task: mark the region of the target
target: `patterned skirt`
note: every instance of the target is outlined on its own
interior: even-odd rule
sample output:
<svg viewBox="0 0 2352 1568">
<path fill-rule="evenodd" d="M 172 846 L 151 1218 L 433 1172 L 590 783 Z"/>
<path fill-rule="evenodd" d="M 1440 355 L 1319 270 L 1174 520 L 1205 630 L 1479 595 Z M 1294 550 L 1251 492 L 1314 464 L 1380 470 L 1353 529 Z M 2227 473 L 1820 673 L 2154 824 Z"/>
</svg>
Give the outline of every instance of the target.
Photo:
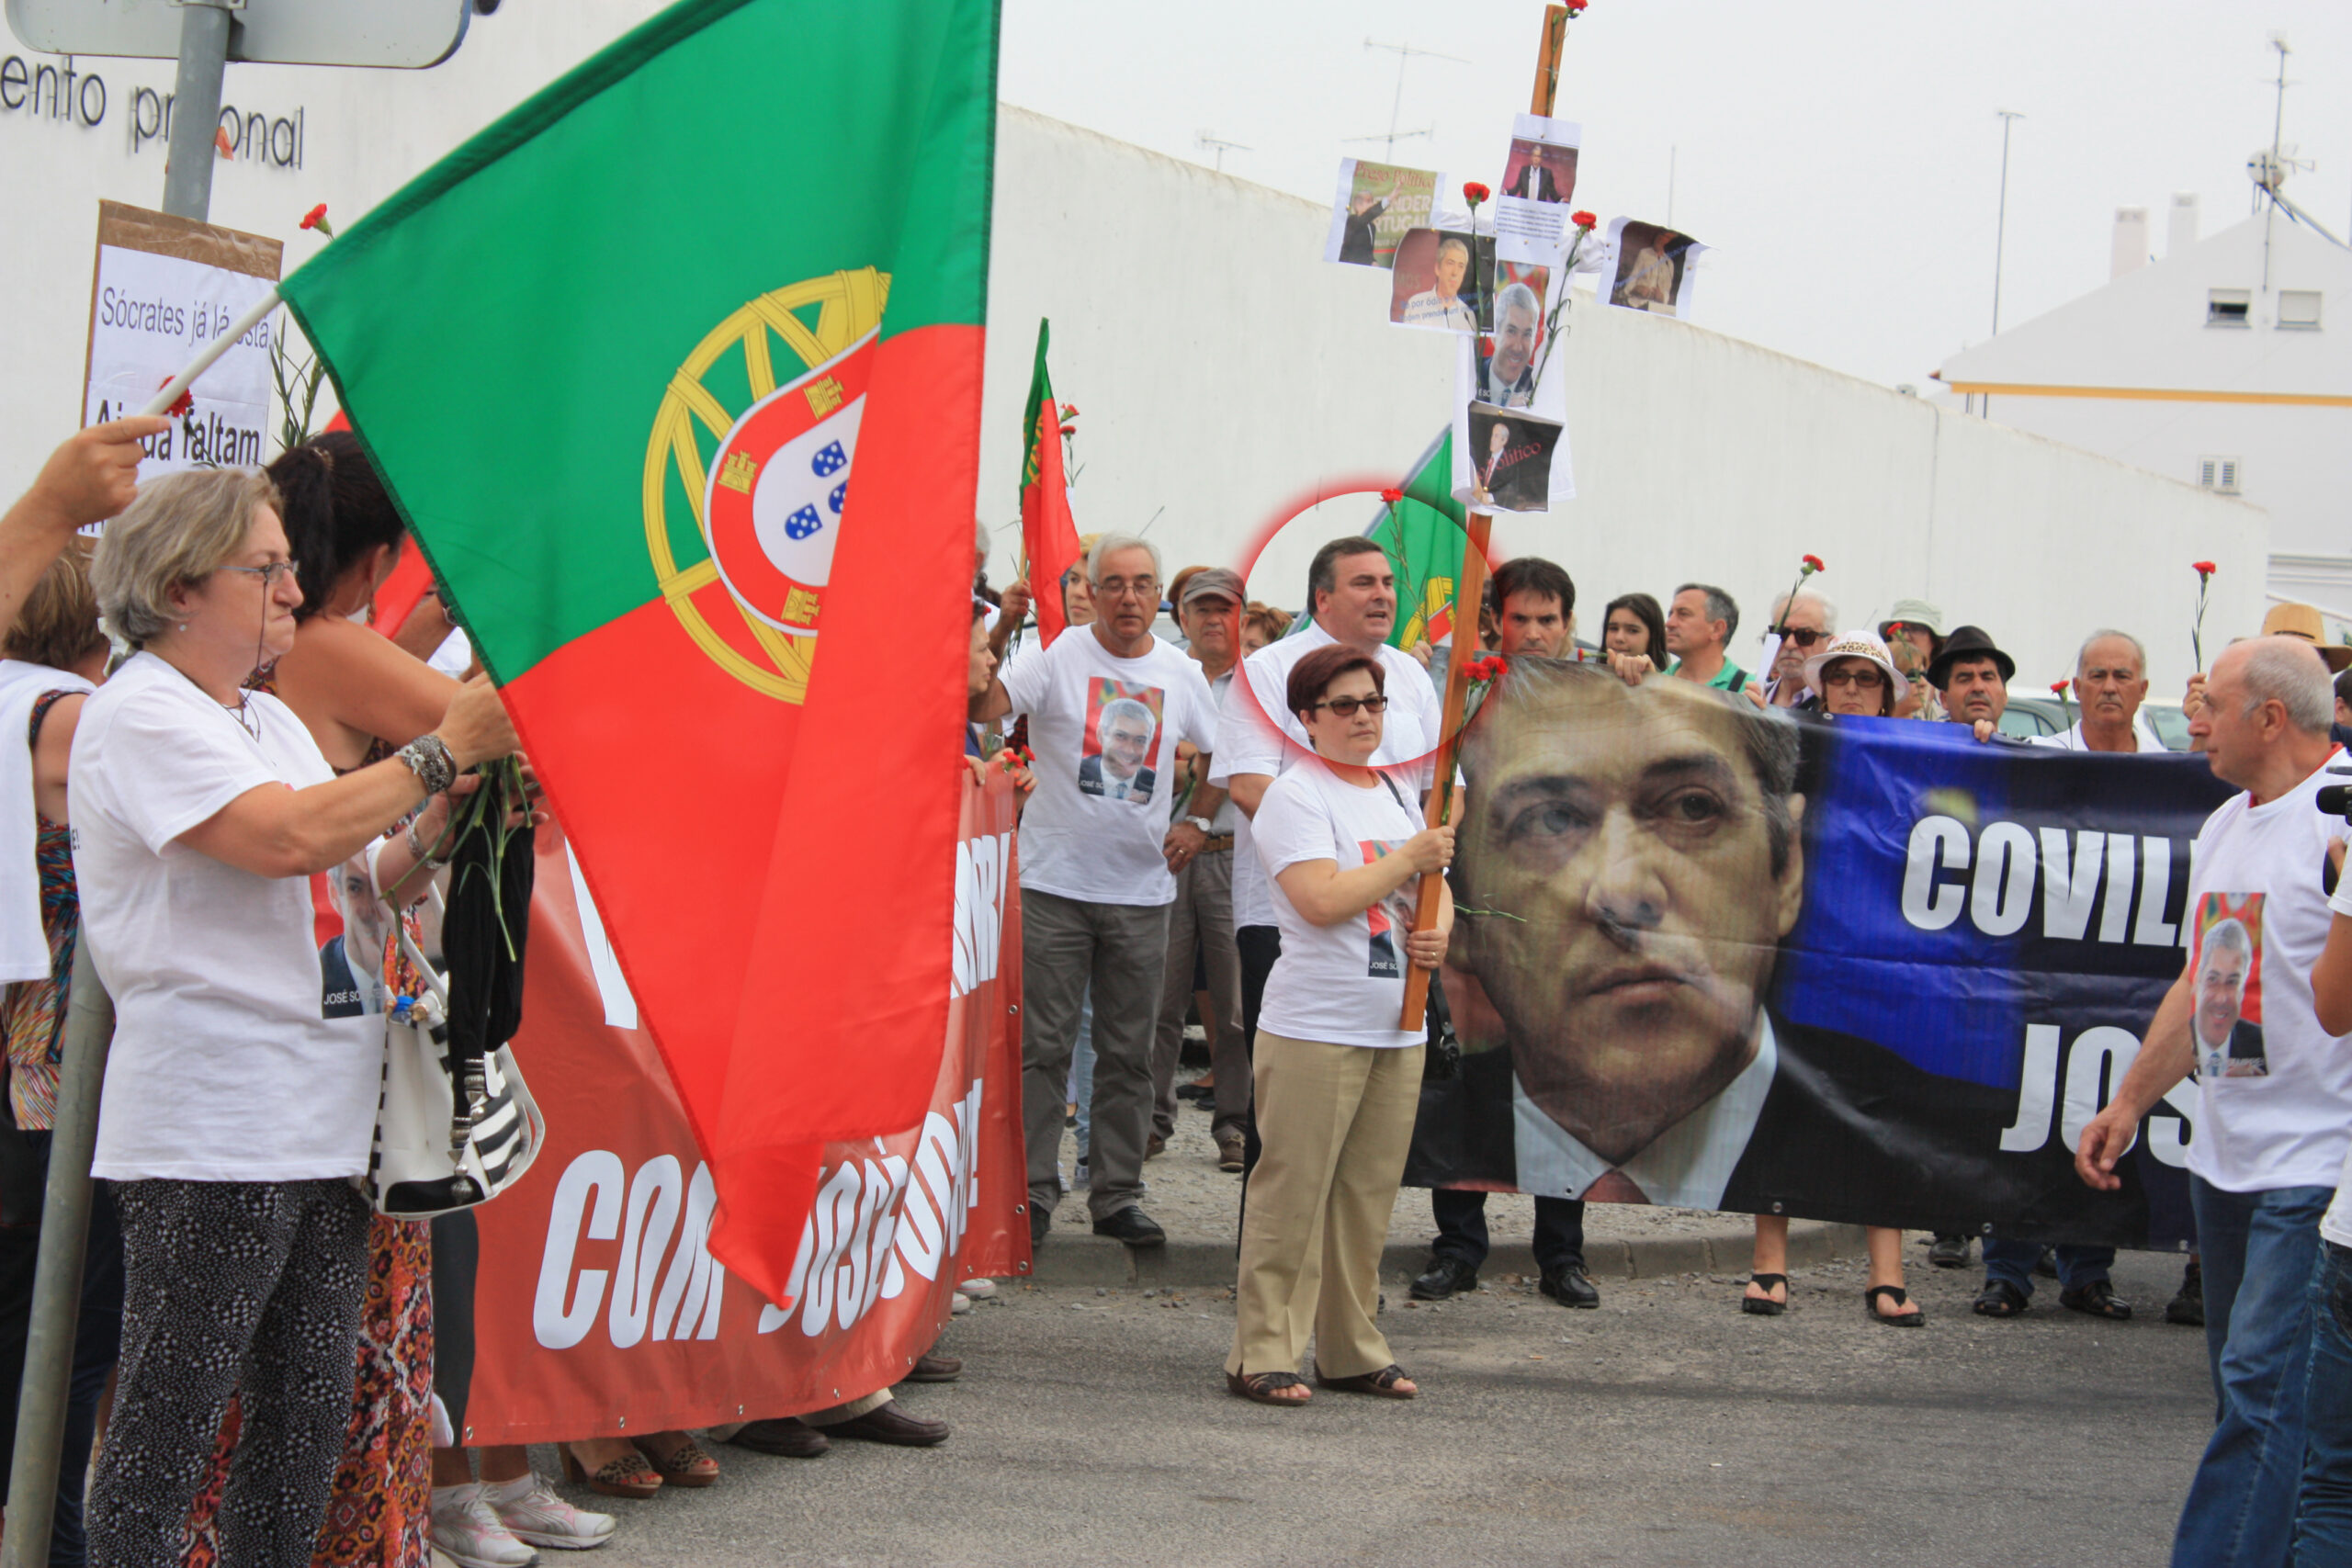
<svg viewBox="0 0 2352 1568">
<path fill-rule="evenodd" d="M 372 1221 L 370 1270 L 346 1444 L 314 1551 L 313 1568 L 430 1568 L 433 1331 L 430 1223 L 396 1221 L 377 1214 Z M 183 1568 L 217 1568 L 220 1560 L 214 1518 L 231 1470 L 242 1414 L 232 1403 L 215 1452 L 212 1472 L 191 1513 Z"/>
</svg>

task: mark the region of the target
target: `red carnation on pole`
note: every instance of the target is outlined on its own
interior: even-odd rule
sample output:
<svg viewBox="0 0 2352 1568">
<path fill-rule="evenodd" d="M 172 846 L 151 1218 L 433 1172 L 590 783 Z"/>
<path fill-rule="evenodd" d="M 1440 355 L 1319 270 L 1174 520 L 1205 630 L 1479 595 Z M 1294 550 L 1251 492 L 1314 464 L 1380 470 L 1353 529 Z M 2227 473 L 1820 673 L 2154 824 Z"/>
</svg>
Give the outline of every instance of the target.
<svg viewBox="0 0 2352 1568">
<path fill-rule="evenodd" d="M 315 230 L 332 240 L 334 231 L 327 220 L 328 207 L 323 202 L 308 211 L 300 221 L 299 228 L 304 231 Z"/>
<path fill-rule="evenodd" d="M 1589 232 L 1598 227 L 1598 216 L 1589 210 L 1577 210 L 1571 215 L 1571 220 L 1574 226 L 1580 231 Z"/>
<path fill-rule="evenodd" d="M 1565 0 L 1566 6 L 1571 17 L 1582 14 L 1589 7 L 1589 0 Z"/>
<path fill-rule="evenodd" d="M 2209 560 L 2192 561 L 2192 570 L 2198 573 L 2199 581 L 2194 620 L 2192 624 L 2192 645 L 2196 671 L 2202 672 L 2201 626 L 2207 607 L 2210 581 L 2218 569 L 2215 562 Z"/>
<path fill-rule="evenodd" d="M 1472 209 L 1474 219 L 1476 207 L 1489 199 L 1491 192 L 1488 186 L 1480 182 L 1467 182 L 1462 187 L 1464 197 Z"/>
<path fill-rule="evenodd" d="M 183 388 L 177 399 L 163 412 L 167 415 L 181 418 L 193 412 L 192 386 Z M 158 383 L 159 390 L 169 385 L 173 378 L 168 375 Z"/>
</svg>

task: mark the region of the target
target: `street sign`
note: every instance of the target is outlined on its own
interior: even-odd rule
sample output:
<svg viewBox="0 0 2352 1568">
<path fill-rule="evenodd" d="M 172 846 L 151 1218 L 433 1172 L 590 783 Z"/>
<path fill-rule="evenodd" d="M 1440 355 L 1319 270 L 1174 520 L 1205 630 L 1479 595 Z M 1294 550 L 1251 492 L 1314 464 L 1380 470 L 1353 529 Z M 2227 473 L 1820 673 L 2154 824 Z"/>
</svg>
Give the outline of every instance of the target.
<svg viewBox="0 0 2352 1568">
<path fill-rule="evenodd" d="M 459 47 L 473 9 L 472 0 L 245 0 L 234 7 L 227 59 L 232 62 L 414 69 L 438 64 Z M 187 6 L 173 0 L 6 0 L 6 19 L 27 48 L 49 53 L 177 59 Z"/>
</svg>

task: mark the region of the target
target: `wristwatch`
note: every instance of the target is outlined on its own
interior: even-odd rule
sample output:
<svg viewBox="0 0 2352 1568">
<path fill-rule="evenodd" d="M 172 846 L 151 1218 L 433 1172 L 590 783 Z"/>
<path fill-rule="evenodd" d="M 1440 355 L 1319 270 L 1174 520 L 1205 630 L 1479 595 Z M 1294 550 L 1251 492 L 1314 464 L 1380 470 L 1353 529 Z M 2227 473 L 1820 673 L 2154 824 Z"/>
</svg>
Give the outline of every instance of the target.
<svg viewBox="0 0 2352 1568">
<path fill-rule="evenodd" d="M 1214 836 L 1214 826 L 1211 818 L 1196 816 L 1187 816 L 1182 819 L 1184 823 L 1196 829 L 1204 835 Z"/>
</svg>

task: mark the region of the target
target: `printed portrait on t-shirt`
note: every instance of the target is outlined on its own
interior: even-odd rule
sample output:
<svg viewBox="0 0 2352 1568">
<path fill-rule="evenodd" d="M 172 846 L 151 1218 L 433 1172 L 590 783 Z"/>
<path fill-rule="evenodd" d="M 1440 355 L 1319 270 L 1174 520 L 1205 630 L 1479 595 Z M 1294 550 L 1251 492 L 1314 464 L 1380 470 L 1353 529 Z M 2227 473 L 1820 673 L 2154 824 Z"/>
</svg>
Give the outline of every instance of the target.
<svg viewBox="0 0 2352 1568">
<path fill-rule="evenodd" d="M 2264 895 L 2208 892 L 2197 910 L 2197 944 L 2192 971 L 2194 991 L 2191 1027 L 2199 1073 L 2207 1078 L 2263 1077 L 2268 1074 L 2262 1025 L 2261 975 Z"/>
<path fill-rule="evenodd" d="M 1146 803 L 1152 798 L 1156 774 L 1149 762 L 1165 712 L 1165 694 L 1162 688 L 1126 683 L 1106 676 L 1091 680 L 1078 778 L 1079 790 L 1086 795 Z"/>
<path fill-rule="evenodd" d="M 1401 889 L 1366 910 L 1369 931 L 1368 976 L 1393 979 L 1402 975 L 1401 953 L 1396 932 L 1400 929 L 1410 930 L 1414 908 L 1408 893 Z M 1360 840 L 1357 846 L 1363 863 L 1368 865 L 1399 849 L 1404 840 Z M 1417 887 L 1418 882 L 1407 884 L 1408 888 Z"/>
</svg>

